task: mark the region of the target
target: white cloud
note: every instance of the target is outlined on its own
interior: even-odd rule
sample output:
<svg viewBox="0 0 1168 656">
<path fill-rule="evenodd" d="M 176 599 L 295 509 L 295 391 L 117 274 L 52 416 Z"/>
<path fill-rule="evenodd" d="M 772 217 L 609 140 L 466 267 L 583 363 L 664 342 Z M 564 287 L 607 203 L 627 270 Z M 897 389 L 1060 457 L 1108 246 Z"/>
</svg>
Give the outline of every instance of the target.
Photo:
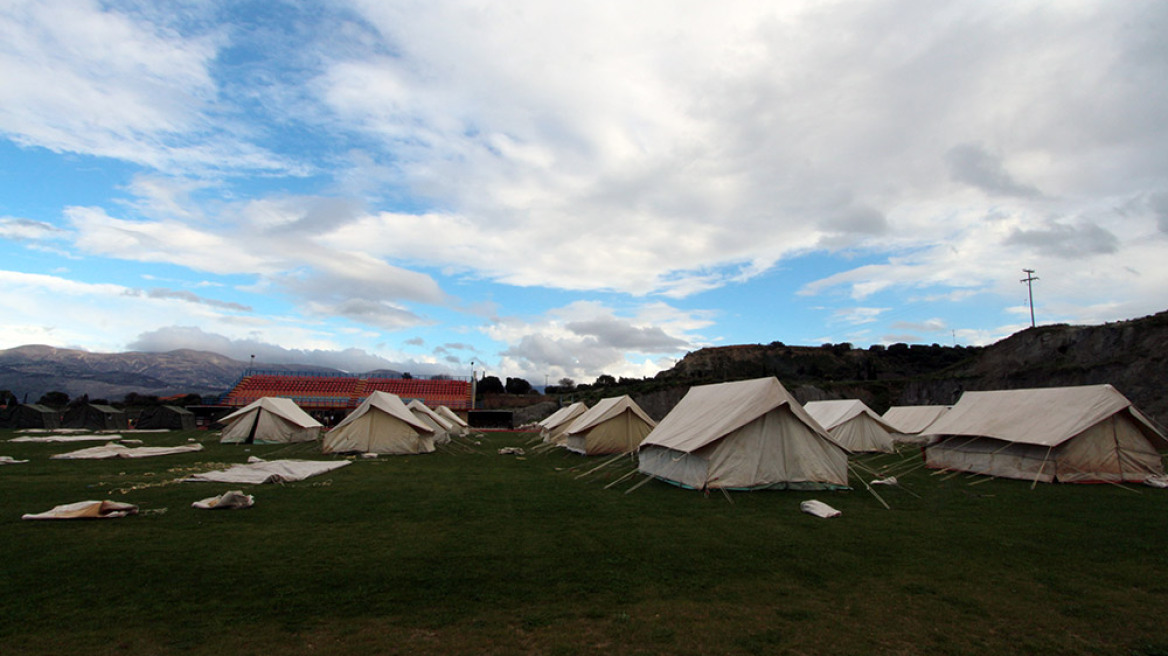
<svg viewBox="0 0 1168 656">
<path fill-rule="evenodd" d="M 597 302 L 580 301 L 550 311 L 544 316 L 531 321 L 515 317 L 500 318 L 482 330 L 492 339 L 506 344 L 498 366 L 505 371 L 518 372 L 533 382 L 546 376 L 553 381 L 566 376 L 578 381 L 589 380 L 601 373 L 629 377 L 651 376 L 663 368 L 668 368 L 676 358 L 695 346 L 700 338 L 693 332 L 711 325 L 706 313 L 682 311 L 662 303 L 653 303 L 633 309 L 631 313 L 621 312 Z"/>
<path fill-rule="evenodd" d="M 0 131 L 23 145 L 124 160 L 167 171 L 189 170 L 206 172 L 239 169 L 290 172 L 299 169 L 223 129 L 231 121 L 216 109 L 218 88 L 209 71 L 225 38 L 214 31 L 190 36 L 89 0 L 12 0 L 0 8 L 0 89 L 6 100 L 0 104 Z"/>
</svg>

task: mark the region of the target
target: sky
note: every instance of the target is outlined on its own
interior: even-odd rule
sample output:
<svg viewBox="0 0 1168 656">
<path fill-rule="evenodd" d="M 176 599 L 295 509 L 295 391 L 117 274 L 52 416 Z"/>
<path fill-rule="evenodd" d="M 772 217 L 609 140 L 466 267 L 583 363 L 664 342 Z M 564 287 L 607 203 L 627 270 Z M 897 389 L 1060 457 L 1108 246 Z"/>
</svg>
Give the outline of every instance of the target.
<svg viewBox="0 0 1168 656">
<path fill-rule="evenodd" d="M 529 0 L 169 1 L 7 0 L 0 4 L 0 349 L 36 343 L 101 352 L 204 349 L 246 361 L 327 365 L 355 373 L 385 368 L 426 375 L 522 377 L 533 383 L 652 376 L 698 348 L 736 344 L 989 344 L 1030 325 L 1029 286 L 1037 323 L 1093 324 L 1146 316 L 1168 304 L 1168 3 L 1132 1 L 791 1 L 597 0 L 581 4 Z"/>
</svg>

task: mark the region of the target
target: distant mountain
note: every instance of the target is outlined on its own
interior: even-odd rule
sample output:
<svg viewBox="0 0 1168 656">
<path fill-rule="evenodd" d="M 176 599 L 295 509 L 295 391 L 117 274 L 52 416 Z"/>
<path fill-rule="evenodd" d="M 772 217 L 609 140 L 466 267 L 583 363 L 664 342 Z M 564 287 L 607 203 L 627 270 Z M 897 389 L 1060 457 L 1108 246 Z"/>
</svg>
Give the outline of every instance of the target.
<svg viewBox="0 0 1168 656">
<path fill-rule="evenodd" d="M 73 399 L 87 394 L 91 398 L 119 401 L 129 394 L 167 396 L 181 394 L 217 395 L 226 391 L 252 365 L 211 352 L 188 350 L 178 350 L 162 353 L 131 352 L 107 354 L 37 345 L 30 345 L 0 351 L 0 390 L 9 390 L 19 399 L 34 402 L 48 391 L 63 391 Z M 333 369 L 290 364 L 255 363 L 255 368 L 288 371 L 315 371 L 325 373 L 340 373 Z"/>
</svg>

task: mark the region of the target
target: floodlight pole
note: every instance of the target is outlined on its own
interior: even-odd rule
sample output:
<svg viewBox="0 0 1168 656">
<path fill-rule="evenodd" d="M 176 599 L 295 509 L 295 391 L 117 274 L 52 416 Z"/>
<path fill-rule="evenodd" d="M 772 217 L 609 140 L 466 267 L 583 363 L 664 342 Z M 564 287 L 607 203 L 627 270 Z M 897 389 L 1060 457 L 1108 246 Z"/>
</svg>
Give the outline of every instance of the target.
<svg viewBox="0 0 1168 656">
<path fill-rule="evenodd" d="M 1020 280 L 1020 282 L 1026 283 L 1028 287 L 1028 293 L 1031 322 L 1031 327 L 1035 328 L 1035 320 L 1033 299 L 1032 286 L 1032 282 L 1037 280 L 1040 278 L 1033 276 L 1036 270 L 1023 268 L 1023 272 L 1027 274 L 1026 278 Z"/>
</svg>

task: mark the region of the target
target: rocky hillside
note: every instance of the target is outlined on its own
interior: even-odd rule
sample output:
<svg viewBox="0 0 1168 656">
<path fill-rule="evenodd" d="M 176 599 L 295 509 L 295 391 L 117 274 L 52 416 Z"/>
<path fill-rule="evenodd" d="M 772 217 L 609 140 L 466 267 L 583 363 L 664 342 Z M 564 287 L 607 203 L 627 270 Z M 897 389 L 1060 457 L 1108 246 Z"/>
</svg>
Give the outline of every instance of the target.
<svg viewBox="0 0 1168 656">
<path fill-rule="evenodd" d="M 803 402 L 832 398 L 860 398 L 880 412 L 892 405 L 953 403 L 964 390 L 1008 389 L 1110 383 L 1146 412 L 1164 423 L 1168 418 L 1168 311 L 1147 317 L 1095 326 L 1050 325 L 1024 330 L 992 345 L 979 348 L 897 344 L 855 350 L 849 343 L 798 348 L 780 343 L 711 348 L 688 354 L 671 370 L 659 374 L 658 378 L 689 384 L 775 375 Z"/>
</svg>

